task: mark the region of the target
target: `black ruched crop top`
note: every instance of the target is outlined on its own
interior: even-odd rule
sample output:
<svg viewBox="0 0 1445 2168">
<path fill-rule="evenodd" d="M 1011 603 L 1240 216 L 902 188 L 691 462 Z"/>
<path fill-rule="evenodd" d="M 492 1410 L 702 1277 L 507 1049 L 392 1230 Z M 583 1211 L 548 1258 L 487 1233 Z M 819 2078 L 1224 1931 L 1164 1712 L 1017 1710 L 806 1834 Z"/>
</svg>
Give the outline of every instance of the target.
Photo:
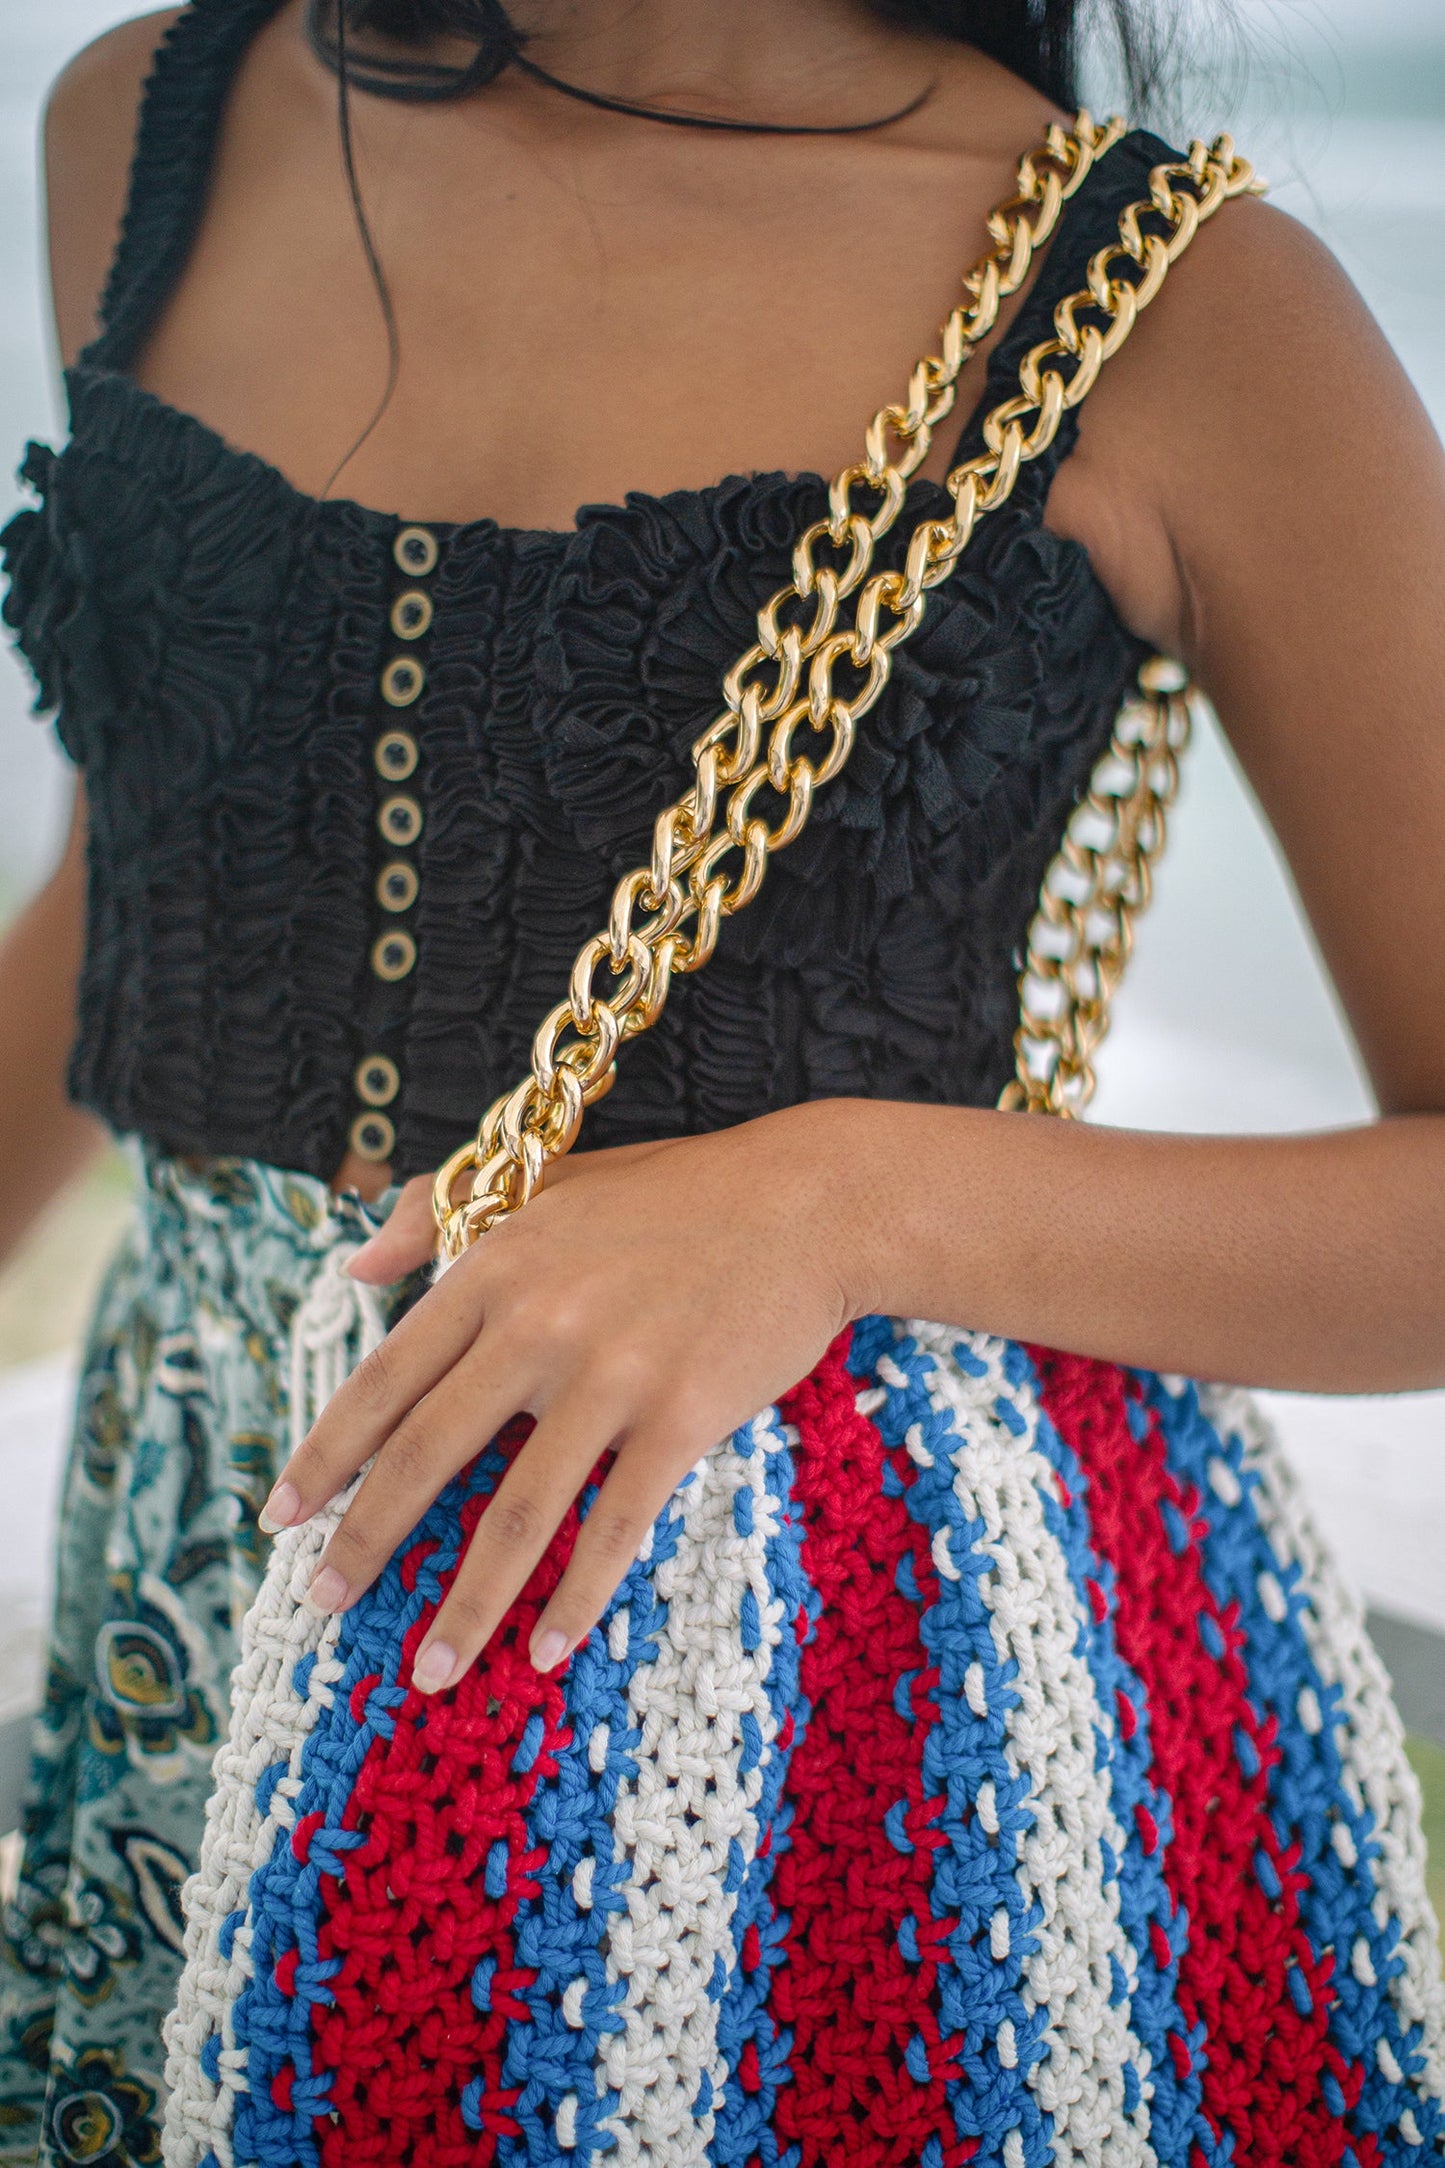
<svg viewBox="0 0 1445 2168">
<path fill-rule="evenodd" d="M 10 587 L 4 608 L 89 796 L 88 925 L 70 1089 L 109 1124 L 181 1152 L 246 1156 L 330 1178 L 350 1144 L 405 1176 L 436 1165 L 525 1067 L 535 1026 L 564 991 L 575 949 L 604 922 L 611 884 L 647 853 L 654 813 L 686 786 L 691 740 L 718 709 L 722 676 L 752 640 L 757 606 L 788 579 L 792 538 L 826 508 L 823 480 L 766 473 L 580 512 L 575 533 L 416 523 L 296 491 L 276 470 L 138 387 L 126 368 L 184 260 L 203 202 L 219 114 L 239 55 L 277 0 L 193 0 L 161 48 L 143 106 L 128 212 L 97 339 L 67 376 L 72 434 L 60 453 L 31 445 L 22 474 L 38 499 L 4 530 Z M 1019 954 L 1043 872 L 1146 649 L 1126 631 L 1081 548 L 1042 525 L 1051 477 L 1076 438 L 1072 415 L 933 597 L 851 759 L 701 973 L 676 983 L 658 1027 L 622 1052 L 616 1088 L 587 1119 L 593 1146 L 713 1128 L 808 1098 L 842 1094 L 989 1105 L 1010 1075 Z M 963 446 L 979 449 L 978 417 L 1015 385 L 1018 364 L 1168 147 L 1137 132 L 1104 156 L 1066 210 L 1033 290 L 996 351 Z M 947 498 L 915 481 L 891 545 Z"/>
</svg>

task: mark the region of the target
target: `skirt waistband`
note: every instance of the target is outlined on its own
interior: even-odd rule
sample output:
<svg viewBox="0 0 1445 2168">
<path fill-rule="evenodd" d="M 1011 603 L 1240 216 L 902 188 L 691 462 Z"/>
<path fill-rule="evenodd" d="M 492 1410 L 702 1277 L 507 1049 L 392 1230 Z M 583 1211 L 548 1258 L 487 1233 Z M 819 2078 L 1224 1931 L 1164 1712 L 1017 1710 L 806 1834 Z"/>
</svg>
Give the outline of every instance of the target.
<svg viewBox="0 0 1445 2168">
<path fill-rule="evenodd" d="M 341 1243 L 362 1243 L 384 1223 L 401 1192 L 395 1185 L 369 1204 L 355 1190 L 337 1194 L 316 1177 L 243 1158 L 190 1159 L 170 1154 L 149 1140 L 129 1136 L 120 1142 L 135 1179 L 138 1240 L 147 1248 L 195 1267 L 211 1256 L 221 1261 L 229 1244 L 250 1238 L 293 1254 L 298 1267 L 305 1269 Z"/>
</svg>

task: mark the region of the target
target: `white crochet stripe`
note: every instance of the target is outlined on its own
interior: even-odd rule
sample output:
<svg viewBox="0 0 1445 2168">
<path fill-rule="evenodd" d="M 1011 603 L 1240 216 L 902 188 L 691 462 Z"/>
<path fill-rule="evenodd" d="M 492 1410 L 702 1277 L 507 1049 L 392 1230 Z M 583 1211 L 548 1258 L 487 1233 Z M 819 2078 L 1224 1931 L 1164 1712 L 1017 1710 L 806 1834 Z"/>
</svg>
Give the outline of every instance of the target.
<svg viewBox="0 0 1445 2168">
<path fill-rule="evenodd" d="M 1421 2027 L 1423 2068 L 1411 2082 L 1421 2091 L 1445 2103 L 1445 1984 L 1441 1975 L 1439 1932 L 1428 1895 L 1419 1785 L 1404 1751 L 1403 1731 L 1385 1670 L 1366 1632 L 1362 1605 L 1342 1580 L 1310 1520 L 1293 1469 L 1252 1395 L 1235 1388 L 1203 1387 L 1199 1395 L 1206 1415 L 1222 1437 L 1239 1436 L 1248 1466 L 1259 1474 L 1258 1512 L 1273 1549 L 1284 1565 L 1299 1564 L 1308 1601 L 1300 1611 L 1300 1626 L 1323 1684 L 1340 1688 L 1343 1721 L 1335 1731 L 1345 1769 L 1374 1820 L 1380 1855 L 1371 1862 L 1377 1892 L 1373 1907 L 1378 1925 L 1397 1922 L 1402 1969 L 1389 1983 L 1388 1992 L 1404 2027 Z"/>
<path fill-rule="evenodd" d="M 277 1536 L 263 1585 L 241 1628 L 241 1657 L 231 1677 L 231 1727 L 215 1758 L 198 1871 L 184 1886 L 185 1960 L 175 2007 L 165 2022 L 167 2105 L 163 2139 L 165 2168 L 195 2168 L 211 2152 L 223 2168 L 247 2168 L 235 2160 L 231 2140 L 236 2095 L 248 2090 L 246 2049 L 236 2044 L 233 2021 L 236 2003 L 251 1975 L 249 1897 L 252 1877 L 270 1856 L 278 1832 L 293 1828 L 304 1744 L 345 1669 L 334 1655 L 341 1620 L 309 1611 L 302 1601 L 325 1544 L 349 1497 L 350 1490 L 314 1520 Z M 258 1812 L 257 1785 L 265 1772 L 283 1759 L 288 1767 L 273 1789 L 265 1815 Z M 204 2075 L 201 2052 L 219 2034 L 221 2045 L 216 2083 Z M 307 1655 L 315 1655 L 304 1700 L 294 1691 L 295 1666 Z M 228 1957 L 221 1955 L 221 1930 L 238 1910 L 246 1915 L 235 1932 Z"/>
<path fill-rule="evenodd" d="M 235 2159 L 232 2135 L 236 2095 L 248 2090 L 248 2049 L 234 2037 L 235 2004 L 251 1976 L 249 1898 L 252 1877 L 270 1857 L 277 1832 L 293 1828 L 304 1744 L 345 1668 L 334 1656 L 341 1620 L 307 1610 L 303 1600 L 323 1549 L 356 1491 L 354 1481 L 321 1514 L 276 1538 L 262 1585 L 241 1627 L 241 1658 L 232 1674 L 230 1728 L 214 1759 L 199 1868 L 184 1888 L 185 1958 L 176 2004 L 163 2025 L 168 2099 L 162 2140 L 165 2168 L 196 2168 L 209 2152 L 223 2168 L 249 2168 Z M 291 1451 L 354 1364 L 385 1335 L 385 1322 L 377 1296 L 341 1270 L 358 1245 L 341 1240 L 323 1252 L 292 1322 L 289 1381 Z M 287 1773 L 275 1783 L 264 1815 L 258 1809 L 257 1786 L 265 1772 L 284 1759 Z M 303 1699 L 295 1690 L 295 1667 L 308 1655 L 314 1656 Z M 215 2080 L 202 2069 L 201 2052 L 219 2037 Z M 242 1913 L 227 1956 L 221 1953 L 222 1927 L 234 1913 Z"/>
<path fill-rule="evenodd" d="M 654 1594 L 668 1608 L 655 1661 L 636 1664 L 629 1689 L 629 1726 L 641 1733 L 634 1776 L 622 1780 L 613 1817 L 617 1853 L 633 1862 L 625 1909 L 612 1922 L 607 1960 L 608 1983 L 626 1982 L 622 2031 L 603 2037 L 597 2064 L 598 2094 L 617 2093 L 617 2107 L 603 2126 L 615 2136 L 615 2149 L 591 2155 L 611 2168 L 705 2168 L 727 2069 L 717 2041 L 719 1959 L 728 1973 L 738 1960 L 732 1933 L 739 1874 L 754 1858 L 760 1834 L 755 1813 L 776 1724 L 766 1689 L 774 1652 L 784 1628 L 783 1605 L 769 1594 L 765 1549 L 780 1525 L 773 1461 L 786 1442 L 775 1412 L 769 1410 L 738 1434 L 753 1440 L 746 1456 L 729 1441 L 700 1462 L 676 1501 L 682 1522 L 673 1554 L 656 1568 Z M 750 1711 L 763 1740 L 762 1764 L 741 1774 L 742 1718 Z M 757 1606 L 762 1635 L 755 1650 L 744 1649 L 739 1616 L 749 1590 Z M 751 1534 L 738 1534 L 735 1500 L 740 1490 L 752 1491 Z M 626 1636 L 628 1613 L 615 1616 L 611 1632 Z"/>
<path fill-rule="evenodd" d="M 1023 1995 L 1027 2008 L 1048 2013 L 1044 2056 L 1032 2067 L 1028 2083 L 1040 2108 L 1053 2117 L 1053 2159 L 1063 2168 L 1155 2168 L 1148 2113 L 1150 2056 L 1132 2028 L 1128 2005 L 1111 2002 L 1114 1958 L 1131 1986 L 1137 1978 L 1138 1958 L 1119 1918 L 1119 1890 L 1104 1866 L 1103 1843 L 1122 1859 L 1126 1839 L 1113 1810 L 1109 1778 L 1096 1765 L 1096 1733 L 1114 1729 L 1080 1648 L 1084 1620 L 1066 1556 L 1044 1521 L 1043 1495 L 1058 1498 L 1055 1471 L 1037 1447 L 1039 1410 L 1031 1390 L 1006 1378 L 1002 1341 L 912 1320 L 905 1329 L 933 1359 L 931 1404 L 951 1418 L 962 1442 L 952 1457 L 955 1495 L 987 1532 L 973 1547 L 994 1562 L 977 1584 L 992 1613 L 992 1632 L 1000 1660 L 1014 1659 L 1018 1700 L 1006 1719 L 1005 1755 L 1013 1772 L 1026 1780 L 1035 1822 L 1022 1844 L 1017 1876 L 1026 1901 L 1043 1909 L 1035 1953 L 1026 1961 Z M 1131 2062 L 1141 2081 L 1141 2097 L 1132 2113 L 1125 2109 L 1123 2072 Z M 961 1340 L 986 1370 L 972 1377 L 952 1357 Z M 1010 1402 L 1025 1427 L 1017 1436 L 995 1412 L 1000 1399 Z M 1013 2147 L 1022 2159 L 1022 2132 Z"/>
</svg>

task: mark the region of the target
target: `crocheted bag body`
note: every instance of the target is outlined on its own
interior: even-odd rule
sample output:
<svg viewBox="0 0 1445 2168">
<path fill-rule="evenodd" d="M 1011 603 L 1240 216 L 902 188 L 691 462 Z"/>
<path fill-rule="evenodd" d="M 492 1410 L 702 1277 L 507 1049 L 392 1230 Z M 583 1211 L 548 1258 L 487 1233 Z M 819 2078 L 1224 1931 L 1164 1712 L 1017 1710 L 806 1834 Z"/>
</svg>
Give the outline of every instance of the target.
<svg viewBox="0 0 1445 2168">
<path fill-rule="evenodd" d="M 189 1887 L 188 1966 L 169 2030 L 170 2168 L 438 2168 L 455 2163 L 835 2164 L 1162 2163 L 1166 2168 L 1418 2162 L 1445 2154 L 1441 1992 L 1414 1788 L 1379 1663 L 1300 1513 L 1286 1471 L 1247 1399 L 942 1328 L 873 1318 L 857 1325 L 800 1387 L 700 1463 L 672 1501 L 600 1626 L 556 1677 L 532 1671 L 526 1641 L 576 1527 L 566 1528 L 486 1656 L 452 1694 L 424 1701 L 401 1681 L 516 1438 L 504 1436 L 446 1491 L 362 1603 L 338 1621 L 298 1608 L 317 1538 L 289 1531 L 249 1624 L 199 1875 Z"/>
</svg>

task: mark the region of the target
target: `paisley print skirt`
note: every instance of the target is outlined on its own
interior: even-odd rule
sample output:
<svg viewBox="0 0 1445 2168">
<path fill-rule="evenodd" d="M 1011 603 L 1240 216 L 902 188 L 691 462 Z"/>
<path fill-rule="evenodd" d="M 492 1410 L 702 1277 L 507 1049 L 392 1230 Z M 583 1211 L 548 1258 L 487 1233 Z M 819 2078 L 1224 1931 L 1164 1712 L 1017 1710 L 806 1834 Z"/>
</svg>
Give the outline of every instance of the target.
<svg viewBox="0 0 1445 2168">
<path fill-rule="evenodd" d="M 101 1300 L 66 1495 L 59 1617 L 9 1960 L 0 2157 L 178 2168 L 380 2168 L 640 2162 L 650 2168 L 1044 2168 L 1049 2162 L 1172 2168 L 1366 2168 L 1445 2157 L 1442 1997 L 1414 1786 L 1381 1670 L 1247 1398 L 932 1325 L 877 1318 L 857 1324 L 796 1390 L 705 1459 L 675 1496 L 602 1623 L 557 1678 L 531 1672 L 525 1640 L 569 1537 L 545 1563 L 484 1662 L 453 1694 L 425 1704 L 404 1685 L 413 1648 L 516 1441 L 504 1436 L 445 1492 L 365 1601 L 339 1622 L 298 1610 L 312 1534 L 288 1532 L 265 1579 L 254 1518 L 286 1439 L 288 1326 L 325 1250 L 368 1224 L 318 1184 L 239 1162 L 196 1173 L 150 1158 L 138 1234 Z M 229 1728 L 225 1680 L 250 1603 Z"/>
<path fill-rule="evenodd" d="M 137 1220 L 110 1269 L 93 1318 L 61 1507 L 56 1602 L 43 1709 L 37 1725 L 18 1896 L 5 1912 L 0 1980 L 0 2160 L 127 2168 L 160 2161 L 163 2059 L 160 2030 L 182 1960 L 181 1884 L 196 1864 L 213 1757 L 228 1723 L 228 1684 L 240 1621 L 258 1591 L 267 1545 L 255 1517 L 287 1448 L 287 1335 L 298 1292 L 339 1232 L 359 1239 L 368 1227 L 355 1200 L 334 1200 L 322 1184 L 241 1163 L 219 1163 L 204 1173 L 131 1146 L 139 1178 Z"/>
</svg>

